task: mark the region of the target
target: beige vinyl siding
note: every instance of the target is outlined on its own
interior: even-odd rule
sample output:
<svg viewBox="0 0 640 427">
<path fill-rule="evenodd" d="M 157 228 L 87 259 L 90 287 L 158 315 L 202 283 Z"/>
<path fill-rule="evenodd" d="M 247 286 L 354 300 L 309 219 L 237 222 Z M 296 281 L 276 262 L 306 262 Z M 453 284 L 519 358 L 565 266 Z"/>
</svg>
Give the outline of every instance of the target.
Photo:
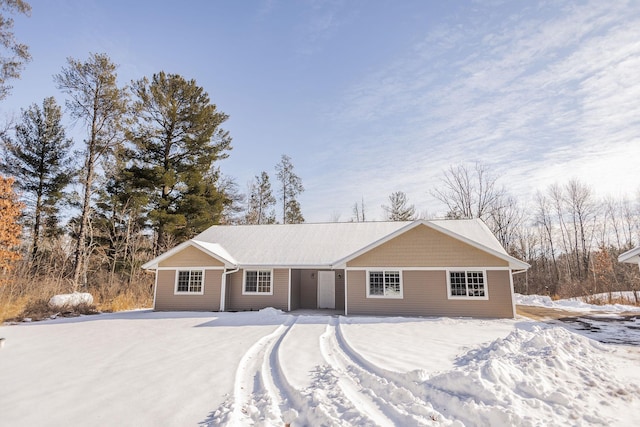
<svg viewBox="0 0 640 427">
<path fill-rule="evenodd" d="M 417 266 L 426 267 L 440 267 L 444 266 L 457 267 L 473 267 L 508 266 L 506 261 L 433 229 L 425 225 L 420 225 L 363 254 L 347 263 L 347 267 L 413 267 Z"/>
<path fill-rule="evenodd" d="M 204 266 L 221 267 L 225 264 L 207 254 L 199 249 L 192 246 L 188 246 L 179 252 L 159 263 L 159 267 L 200 267 Z"/>
<path fill-rule="evenodd" d="M 416 270 L 406 270 L 402 271 L 403 293 L 403 299 L 366 298 L 366 270 L 352 270 L 347 272 L 348 276 L 347 292 L 348 315 L 363 314 L 372 315 L 411 316 L 452 316 L 498 318 L 510 318 L 514 317 L 511 294 L 510 275 L 509 270 L 486 270 L 486 278 L 489 300 L 452 300 L 447 297 L 447 274 L 445 270 L 422 271 Z"/>
<path fill-rule="evenodd" d="M 174 295 L 176 280 L 176 270 L 157 270 L 157 284 L 154 309 L 158 311 L 177 311 L 181 310 L 190 311 L 218 311 L 220 307 L 220 299 L 221 283 L 223 270 L 204 270 L 203 289 L 204 295 Z"/>
<path fill-rule="evenodd" d="M 242 295 L 244 273 L 242 269 L 237 272 L 229 275 L 227 279 L 227 293 L 229 297 L 227 310 L 231 311 L 258 310 L 268 307 L 272 307 L 286 311 L 288 310 L 289 269 L 273 269 L 272 272 L 273 295 Z M 264 271 L 264 268 L 259 269 Z"/>
</svg>

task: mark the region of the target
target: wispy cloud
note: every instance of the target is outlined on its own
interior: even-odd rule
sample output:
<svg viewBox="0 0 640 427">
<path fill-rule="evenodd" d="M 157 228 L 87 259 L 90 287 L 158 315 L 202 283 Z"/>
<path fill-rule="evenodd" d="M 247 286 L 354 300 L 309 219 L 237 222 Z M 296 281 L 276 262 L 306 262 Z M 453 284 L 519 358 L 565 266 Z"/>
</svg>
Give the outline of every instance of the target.
<svg viewBox="0 0 640 427">
<path fill-rule="evenodd" d="M 640 87 L 637 76 L 640 65 L 640 3 L 592 1 L 536 4 L 518 3 L 520 10 L 478 4 L 478 16 L 461 21 L 455 16 L 428 31 L 422 41 L 398 56 L 390 66 L 365 76 L 345 94 L 342 105 L 330 118 L 352 134 L 359 129 L 359 137 L 344 146 L 344 160 L 340 166 L 344 189 L 336 198 L 359 197 L 362 193 L 376 206 L 382 204 L 389 193 L 399 189 L 407 192 L 421 209 L 433 210 L 428 190 L 436 185 L 444 169 L 452 163 L 480 161 L 490 164 L 511 191 L 524 196 L 553 182 L 575 176 L 591 185 L 601 194 L 621 190 L 636 191 L 640 177 Z"/>
</svg>

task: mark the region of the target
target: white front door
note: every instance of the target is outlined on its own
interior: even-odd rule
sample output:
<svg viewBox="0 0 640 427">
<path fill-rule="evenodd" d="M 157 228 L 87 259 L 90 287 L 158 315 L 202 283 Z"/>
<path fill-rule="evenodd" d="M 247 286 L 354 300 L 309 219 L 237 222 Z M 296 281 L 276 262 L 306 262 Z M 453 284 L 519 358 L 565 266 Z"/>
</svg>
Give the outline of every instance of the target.
<svg viewBox="0 0 640 427">
<path fill-rule="evenodd" d="M 317 294 L 318 308 L 331 309 L 335 309 L 335 271 L 319 271 L 318 274 Z"/>
</svg>

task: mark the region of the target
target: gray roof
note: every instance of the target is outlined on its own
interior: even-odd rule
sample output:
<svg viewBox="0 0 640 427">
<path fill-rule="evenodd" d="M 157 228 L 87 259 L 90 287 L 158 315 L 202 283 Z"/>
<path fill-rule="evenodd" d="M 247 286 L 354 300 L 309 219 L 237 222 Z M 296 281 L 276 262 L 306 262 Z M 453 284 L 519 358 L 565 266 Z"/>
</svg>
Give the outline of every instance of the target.
<svg viewBox="0 0 640 427">
<path fill-rule="evenodd" d="M 143 268 L 155 269 L 159 262 L 190 244 L 196 246 L 224 262 L 228 267 L 271 266 L 279 266 L 317 268 L 336 268 L 355 255 L 370 249 L 416 226 L 423 224 L 456 238 L 508 261 L 513 268 L 528 268 L 527 264 L 509 256 L 485 224 L 478 219 L 471 220 L 421 220 L 402 222 L 375 222 L 319 223 L 258 225 L 212 226 L 192 239 L 145 264 Z"/>
</svg>

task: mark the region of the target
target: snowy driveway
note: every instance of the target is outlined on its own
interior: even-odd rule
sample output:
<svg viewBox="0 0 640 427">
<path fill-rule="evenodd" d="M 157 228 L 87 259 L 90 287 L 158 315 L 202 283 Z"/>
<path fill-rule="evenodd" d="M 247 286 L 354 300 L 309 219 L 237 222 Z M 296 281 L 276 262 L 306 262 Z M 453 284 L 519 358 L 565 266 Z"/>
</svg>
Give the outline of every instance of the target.
<svg viewBox="0 0 640 427">
<path fill-rule="evenodd" d="M 640 421 L 639 354 L 623 352 L 561 329 L 531 321 L 454 319 L 292 316 L 269 309 L 258 312 L 238 313 L 159 313 L 139 311 L 0 327 L 0 336 L 6 338 L 6 345 L 0 352 L 0 403 L 3 424 L 27 426 L 112 425 L 156 426 L 241 425 L 357 425 L 490 425 L 545 425 L 581 424 L 624 425 Z"/>
</svg>

